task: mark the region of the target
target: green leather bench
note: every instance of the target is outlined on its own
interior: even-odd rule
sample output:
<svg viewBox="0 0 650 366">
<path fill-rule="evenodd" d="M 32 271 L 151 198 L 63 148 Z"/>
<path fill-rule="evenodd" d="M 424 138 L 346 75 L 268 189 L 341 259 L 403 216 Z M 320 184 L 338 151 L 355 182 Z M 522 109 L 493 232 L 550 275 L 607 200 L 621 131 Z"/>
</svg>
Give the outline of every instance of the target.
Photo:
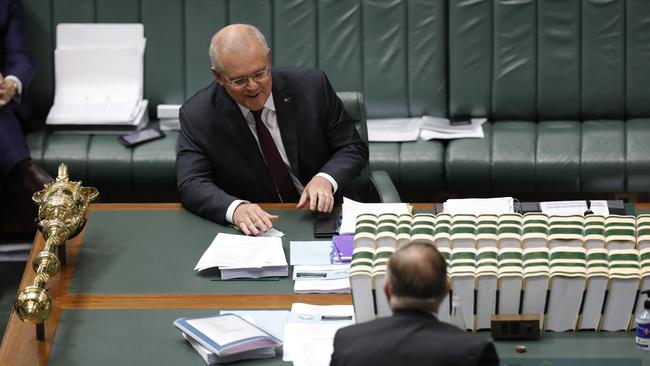
<svg viewBox="0 0 650 366">
<path fill-rule="evenodd" d="M 650 112 L 650 52 L 646 51 L 650 32 L 650 2 L 643 0 L 453 0 L 293 0 L 289 1 L 255 0 L 51 0 L 46 7 L 41 0 L 23 0 L 38 75 L 33 88 L 40 116 L 45 116 L 53 98 L 53 58 L 55 26 L 62 22 L 143 22 L 147 39 L 145 59 L 145 95 L 152 107 L 162 103 L 179 104 L 211 80 L 207 50 L 210 37 L 221 26 L 236 22 L 254 23 L 269 39 L 275 66 L 304 66 L 324 69 L 336 90 L 356 90 L 364 93 L 368 118 L 380 118 L 431 115 L 453 117 L 486 116 L 485 139 L 370 144 L 370 167 L 388 171 L 405 201 L 431 201 L 439 192 L 462 194 L 535 193 L 566 194 L 599 194 L 617 192 L 646 192 L 650 179 Z M 128 151 L 109 136 L 80 136 L 43 133 L 29 137 L 35 157 L 51 171 L 60 160 L 68 163 L 74 176 L 100 188 L 107 200 L 120 199 L 124 192 L 143 200 L 176 200 L 173 168 L 176 133 L 169 133 L 167 138 Z"/>
</svg>

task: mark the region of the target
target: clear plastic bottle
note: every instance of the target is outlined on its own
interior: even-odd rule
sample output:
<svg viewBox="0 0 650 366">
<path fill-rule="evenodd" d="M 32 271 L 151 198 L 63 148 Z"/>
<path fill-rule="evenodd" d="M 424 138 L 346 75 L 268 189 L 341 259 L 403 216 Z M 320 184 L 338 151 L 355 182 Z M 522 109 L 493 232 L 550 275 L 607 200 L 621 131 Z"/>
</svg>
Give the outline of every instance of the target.
<svg viewBox="0 0 650 366">
<path fill-rule="evenodd" d="M 460 296 L 454 295 L 452 298 L 452 306 L 450 323 L 455 326 L 463 330 L 466 330 L 466 324 L 463 316 L 462 305 L 462 301 Z"/>
<path fill-rule="evenodd" d="M 635 343 L 637 348 L 644 350 L 650 350 L 650 299 L 647 297 L 650 296 L 650 290 L 645 290 L 640 293 L 640 295 L 646 294 L 646 298 L 644 302 L 644 308 L 639 311 L 636 315 L 635 322 L 636 328 L 636 332 Z"/>
</svg>

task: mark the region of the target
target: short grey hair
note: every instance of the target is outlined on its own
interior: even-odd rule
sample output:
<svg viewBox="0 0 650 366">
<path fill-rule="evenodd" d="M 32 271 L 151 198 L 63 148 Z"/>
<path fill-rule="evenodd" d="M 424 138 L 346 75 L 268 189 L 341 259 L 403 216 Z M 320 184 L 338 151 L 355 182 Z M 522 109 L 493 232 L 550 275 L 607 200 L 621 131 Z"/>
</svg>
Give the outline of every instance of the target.
<svg viewBox="0 0 650 366">
<path fill-rule="evenodd" d="M 209 49 L 209 54 L 212 64 L 219 72 L 223 72 L 223 67 L 220 61 L 220 56 L 225 51 L 236 51 L 241 49 L 246 46 L 242 37 L 236 37 L 230 36 L 223 40 L 218 37 L 220 30 L 212 37 Z M 255 38 L 267 56 L 269 48 L 264 36 L 255 26 L 248 24 L 244 24 L 247 35 Z"/>
</svg>

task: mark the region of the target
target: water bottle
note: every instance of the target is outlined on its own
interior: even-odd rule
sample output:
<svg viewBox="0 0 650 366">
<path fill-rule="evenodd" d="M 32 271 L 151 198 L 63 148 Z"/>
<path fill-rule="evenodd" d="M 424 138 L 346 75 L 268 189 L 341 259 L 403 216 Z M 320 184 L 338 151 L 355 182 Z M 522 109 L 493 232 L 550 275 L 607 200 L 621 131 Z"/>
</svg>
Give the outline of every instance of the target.
<svg viewBox="0 0 650 366">
<path fill-rule="evenodd" d="M 462 302 L 461 297 L 457 295 L 452 295 L 452 307 L 451 318 L 450 323 L 455 326 L 463 330 L 466 330 L 466 326 L 465 321 L 463 315 L 462 306 Z M 649 328 L 650 326 L 650 319 L 648 323 Z"/>
<path fill-rule="evenodd" d="M 635 341 L 637 348 L 644 350 L 650 350 L 650 299 L 647 297 L 650 296 L 650 290 L 645 290 L 640 293 L 641 295 L 645 294 L 646 298 L 644 302 L 644 307 L 636 315 L 635 321 L 636 329 L 636 334 Z"/>
</svg>

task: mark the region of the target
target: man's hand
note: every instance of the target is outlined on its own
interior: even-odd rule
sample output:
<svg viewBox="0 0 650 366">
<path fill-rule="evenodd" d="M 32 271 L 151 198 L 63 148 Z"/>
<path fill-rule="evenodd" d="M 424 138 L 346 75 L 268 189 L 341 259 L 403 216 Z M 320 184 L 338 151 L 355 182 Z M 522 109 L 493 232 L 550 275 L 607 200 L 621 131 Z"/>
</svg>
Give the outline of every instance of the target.
<svg viewBox="0 0 650 366">
<path fill-rule="evenodd" d="M 246 203 L 241 203 L 235 210 L 233 214 L 233 222 L 245 235 L 258 235 L 272 228 L 272 221 L 278 221 L 279 216 L 269 214 L 260 208 L 260 206 L 256 204 Z"/>
<path fill-rule="evenodd" d="M 332 184 L 326 179 L 320 176 L 314 176 L 311 180 L 305 187 L 296 208 L 301 208 L 305 207 L 308 201 L 310 210 L 321 212 L 331 212 L 334 204 L 334 199 L 332 191 L 333 189 Z"/>
<path fill-rule="evenodd" d="M 5 79 L 0 77 L 0 107 L 3 107 L 9 103 L 15 95 L 17 91 L 17 86 L 14 81 Z"/>
</svg>

